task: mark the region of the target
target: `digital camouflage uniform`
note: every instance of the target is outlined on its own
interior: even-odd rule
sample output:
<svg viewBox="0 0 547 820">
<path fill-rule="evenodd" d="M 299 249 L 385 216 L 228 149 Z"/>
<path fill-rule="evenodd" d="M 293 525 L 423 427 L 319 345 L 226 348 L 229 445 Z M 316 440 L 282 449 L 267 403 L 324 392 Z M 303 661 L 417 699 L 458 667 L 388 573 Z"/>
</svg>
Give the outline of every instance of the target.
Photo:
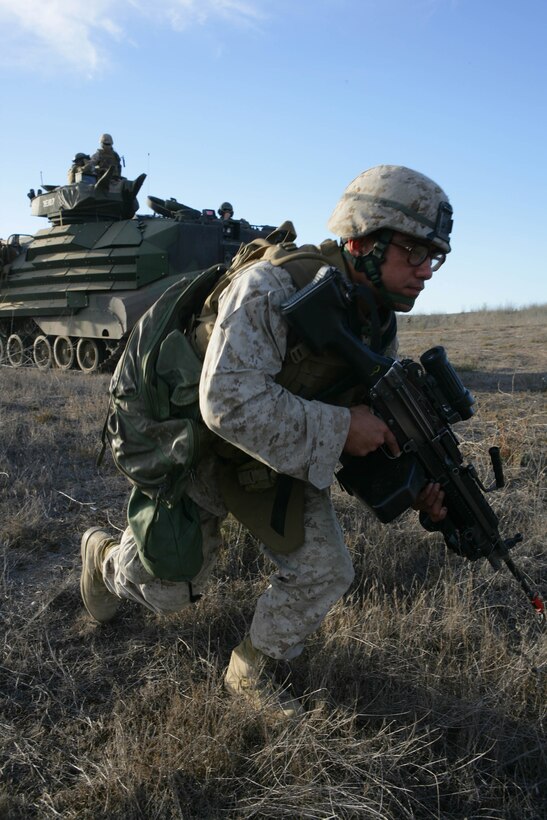
<svg viewBox="0 0 547 820">
<path fill-rule="evenodd" d="M 272 658 L 289 660 L 301 653 L 306 637 L 318 628 L 328 611 L 347 589 L 353 580 L 353 566 L 332 506 L 329 489 L 349 429 L 350 413 L 347 408 L 306 400 L 286 390 L 276 382 L 287 352 L 288 330 L 278 306 L 296 291 L 288 271 L 262 260 L 241 271 L 220 296 L 218 317 L 206 353 L 200 385 L 200 407 L 205 422 L 216 434 L 275 470 L 305 482 L 304 543 L 294 551 L 282 556 L 263 545 L 264 552 L 276 566 L 269 585 L 258 600 L 250 632 L 253 646 Z M 127 528 L 119 545 L 109 552 L 102 571 L 107 588 L 118 596 L 135 600 L 158 613 L 174 612 L 189 602 L 188 584 L 153 579 L 141 565 L 131 531 Z M 192 584 L 194 593 L 202 591 L 213 568 L 220 542 L 219 525 L 226 511 L 219 483 L 218 457 L 212 450 L 202 460 L 186 492 L 201 508 L 205 561 L 203 570 Z M 395 355 L 395 344 L 385 353 Z"/>
<path fill-rule="evenodd" d="M 121 177 L 121 159 L 118 153 L 109 146 L 106 146 L 98 149 L 91 157 L 91 166 L 99 168 L 99 172 L 102 173 L 106 172 L 110 167 L 114 167 L 114 176 Z"/>
</svg>

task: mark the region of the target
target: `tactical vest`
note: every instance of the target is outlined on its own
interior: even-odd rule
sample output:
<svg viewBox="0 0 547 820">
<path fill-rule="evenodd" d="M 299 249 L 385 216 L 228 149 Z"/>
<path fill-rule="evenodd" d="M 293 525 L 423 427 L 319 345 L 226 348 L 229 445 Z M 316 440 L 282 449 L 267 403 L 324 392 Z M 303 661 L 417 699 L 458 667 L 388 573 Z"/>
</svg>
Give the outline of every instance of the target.
<svg viewBox="0 0 547 820">
<path fill-rule="evenodd" d="M 279 474 L 234 446 L 218 438 L 214 449 L 219 459 L 220 486 L 224 502 L 231 513 L 261 541 L 276 553 L 290 553 L 301 545 L 304 539 L 304 482 Z M 296 236 L 291 222 L 285 223 L 266 240 L 258 239 L 241 248 L 228 271 L 223 275 L 207 299 L 194 327 L 192 338 L 198 353 L 204 357 L 218 314 L 219 296 L 242 270 L 260 260 L 286 269 L 298 290 L 310 283 L 320 268 L 327 264 L 347 273 L 347 265 L 340 248 L 334 240 L 326 240 L 319 246 L 309 245 L 297 246 L 293 243 Z M 304 399 L 321 399 L 340 406 L 350 406 L 363 400 L 359 388 L 343 386 L 352 379 L 350 369 L 345 360 L 333 352 L 314 353 L 303 343 L 289 334 L 287 353 L 275 382 Z M 383 328 L 379 352 L 383 352 L 396 335 L 395 315 L 390 311 Z"/>
</svg>

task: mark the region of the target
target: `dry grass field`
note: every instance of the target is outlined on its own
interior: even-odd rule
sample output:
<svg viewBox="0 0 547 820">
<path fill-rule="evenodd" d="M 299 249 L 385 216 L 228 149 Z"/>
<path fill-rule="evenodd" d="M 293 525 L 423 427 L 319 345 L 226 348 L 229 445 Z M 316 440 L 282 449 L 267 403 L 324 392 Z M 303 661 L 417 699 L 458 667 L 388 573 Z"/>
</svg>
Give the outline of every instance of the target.
<svg viewBox="0 0 547 820">
<path fill-rule="evenodd" d="M 412 512 L 385 527 L 345 494 L 333 491 L 356 567 L 356 581 L 294 664 L 294 685 L 308 709 L 303 719 L 283 725 L 226 697 L 221 678 L 232 648 L 244 633 L 270 569 L 253 541 L 234 521 L 228 521 L 220 566 L 206 598 L 179 614 L 162 619 L 126 602 L 115 622 L 99 628 L 85 615 L 79 596 L 79 540 L 84 530 L 95 523 L 113 531 L 123 530 L 127 484 L 107 460 L 99 473 L 94 464 L 105 412 L 108 376 L 0 369 L 0 528 L 1 594 L 0 819 L 61 818 L 65 820 L 171 820 L 175 818 L 272 818 L 408 820 L 540 820 L 547 816 L 546 701 L 545 637 L 524 595 L 507 570 L 495 574 L 486 562 L 470 563 L 446 551 L 440 537 L 424 533 Z M 466 456 L 489 484 L 488 446 L 499 443 L 505 463 L 507 487 L 489 497 L 506 535 L 525 534 L 513 558 L 547 595 L 545 543 L 547 443 L 547 306 L 518 311 L 488 311 L 450 316 L 416 316 L 401 322 L 401 352 L 414 358 L 434 344 L 442 344 L 477 399 L 478 415 L 456 429 Z"/>
</svg>

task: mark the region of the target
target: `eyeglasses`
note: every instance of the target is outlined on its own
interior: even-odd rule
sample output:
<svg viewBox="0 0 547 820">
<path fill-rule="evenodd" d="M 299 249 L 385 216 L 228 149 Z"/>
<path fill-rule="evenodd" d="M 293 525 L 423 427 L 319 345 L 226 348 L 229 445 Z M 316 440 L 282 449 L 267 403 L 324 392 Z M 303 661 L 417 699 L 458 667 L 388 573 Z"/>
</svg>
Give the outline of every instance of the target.
<svg viewBox="0 0 547 820">
<path fill-rule="evenodd" d="M 390 243 L 402 249 L 406 250 L 408 254 L 407 261 L 411 266 L 417 267 L 423 264 L 428 257 L 431 259 L 431 270 L 434 271 L 438 270 L 446 260 L 446 254 L 426 245 L 418 244 L 409 246 L 395 241 L 392 239 Z"/>
</svg>

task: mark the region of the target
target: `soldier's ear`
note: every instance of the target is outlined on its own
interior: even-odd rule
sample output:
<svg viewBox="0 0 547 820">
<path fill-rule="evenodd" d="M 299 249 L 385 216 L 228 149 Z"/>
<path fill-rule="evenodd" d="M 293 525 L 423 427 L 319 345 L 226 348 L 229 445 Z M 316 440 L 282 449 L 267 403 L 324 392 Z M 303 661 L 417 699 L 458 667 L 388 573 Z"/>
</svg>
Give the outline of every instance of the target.
<svg viewBox="0 0 547 820">
<path fill-rule="evenodd" d="M 350 238 L 345 242 L 345 247 L 349 253 L 353 256 L 359 256 L 366 252 L 366 237 L 360 237 L 356 238 Z"/>
</svg>

